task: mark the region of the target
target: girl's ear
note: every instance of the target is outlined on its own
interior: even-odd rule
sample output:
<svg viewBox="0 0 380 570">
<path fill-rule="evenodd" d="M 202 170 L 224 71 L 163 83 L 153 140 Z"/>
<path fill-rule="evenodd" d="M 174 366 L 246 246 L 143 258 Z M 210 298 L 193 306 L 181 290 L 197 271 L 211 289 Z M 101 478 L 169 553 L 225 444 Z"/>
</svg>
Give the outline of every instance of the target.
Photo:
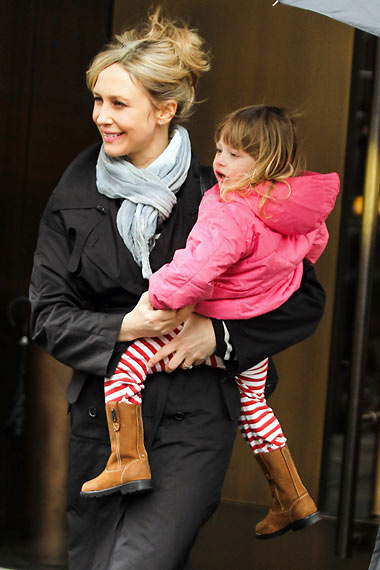
<svg viewBox="0 0 380 570">
<path fill-rule="evenodd" d="M 177 102 L 173 99 L 169 99 L 171 100 L 167 100 L 160 104 L 159 110 L 157 114 L 157 121 L 159 125 L 164 125 L 170 123 L 174 116 L 176 112 L 177 108 Z"/>
</svg>

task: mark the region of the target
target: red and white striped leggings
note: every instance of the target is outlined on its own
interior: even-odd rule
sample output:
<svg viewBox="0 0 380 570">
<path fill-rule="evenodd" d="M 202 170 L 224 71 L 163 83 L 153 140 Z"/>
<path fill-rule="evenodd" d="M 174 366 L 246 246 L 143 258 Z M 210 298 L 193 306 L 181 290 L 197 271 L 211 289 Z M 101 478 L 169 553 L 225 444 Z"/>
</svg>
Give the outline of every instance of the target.
<svg viewBox="0 0 380 570">
<path fill-rule="evenodd" d="M 258 364 L 235 377 L 241 396 L 241 414 L 239 420 L 239 428 L 244 438 L 255 453 L 268 452 L 285 446 L 286 440 L 280 425 L 271 408 L 267 405 L 264 394 L 268 365 L 268 357 Z M 181 331 L 177 328 L 170 334 L 152 338 L 142 338 L 130 345 L 121 358 L 115 371 L 111 378 L 106 378 L 104 384 L 106 404 L 112 401 L 123 401 L 135 405 L 141 403 L 141 392 L 147 375 L 159 371 L 163 371 L 170 358 L 166 358 L 150 369 L 147 364 L 151 357 L 157 353 L 159 349 L 170 341 Z M 225 368 L 224 362 L 220 357 L 213 355 L 205 359 L 204 364 L 214 367 Z"/>
</svg>

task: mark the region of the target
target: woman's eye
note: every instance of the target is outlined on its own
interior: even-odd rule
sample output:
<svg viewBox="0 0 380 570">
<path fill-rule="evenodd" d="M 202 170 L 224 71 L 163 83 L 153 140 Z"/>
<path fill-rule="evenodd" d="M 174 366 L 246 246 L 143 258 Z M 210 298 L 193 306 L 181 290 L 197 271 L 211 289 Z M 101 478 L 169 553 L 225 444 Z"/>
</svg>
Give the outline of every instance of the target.
<svg viewBox="0 0 380 570">
<path fill-rule="evenodd" d="M 115 100 L 114 102 L 114 106 L 119 107 L 125 107 L 126 105 L 120 101 Z"/>
<path fill-rule="evenodd" d="M 101 102 L 101 98 L 97 96 L 94 96 L 93 99 L 94 103 L 98 103 Z"/>
</svg>

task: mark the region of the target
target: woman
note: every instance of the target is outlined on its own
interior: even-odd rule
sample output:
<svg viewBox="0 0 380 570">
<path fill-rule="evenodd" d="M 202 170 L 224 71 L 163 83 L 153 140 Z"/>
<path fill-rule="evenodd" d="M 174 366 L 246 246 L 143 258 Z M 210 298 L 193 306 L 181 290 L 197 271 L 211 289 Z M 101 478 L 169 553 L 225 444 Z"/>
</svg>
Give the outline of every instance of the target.
<svg viewBox="0 0 380 570">
<path fill-rule="evenodd" d="M 94 118 L 104 143 L 85 150 L 67 170 L 51 198 L 42 219 L 31 285 L 33 338 L 51 354 L 75 370 L 67 393 L 71 414 L 71 427 L 68 508 L 70 570 L 178 570 L 190 567 L 189 554 L 200 527 L 217 507 L 235 435 L 240 403 L 233 375 L 313 333 L 323 311 L 324 294 L 310 267 L 306 267 L 301 287 L 283 306 L 269 314 L 246 321 L 218 321 L 192 314 L 171 347 L 175 353 L 165 372 L 153 375 L 142 398 L 146 446 L 149 452 L 153 492 L 130 497 L 117 494 L 99 499 L 80 499 L 80 486 L 100 472 L 110 451 L 104 407 L 103 377 L 111 375 L 127 342 L 142 337 L 168 333 L 184 319 L 181 311 L 153 311 L 147 298 L 148 275 L 170 260 L 175 250 L 184 246 L 197 215 L 197 209 L 205 183 L 201 167 L 191 152 L 187 132 L 176 126 L 191 113 L 198 76 L 209 68 L 208 59 L 197 33 L 163 19 L 156 11 L 144 28 L 127 32 L 95 58 L 88 72 L 88 83 L 94 95 Z M 195 365 L 214 352 L 228 361 L 228 372 Z"/>
</svg>

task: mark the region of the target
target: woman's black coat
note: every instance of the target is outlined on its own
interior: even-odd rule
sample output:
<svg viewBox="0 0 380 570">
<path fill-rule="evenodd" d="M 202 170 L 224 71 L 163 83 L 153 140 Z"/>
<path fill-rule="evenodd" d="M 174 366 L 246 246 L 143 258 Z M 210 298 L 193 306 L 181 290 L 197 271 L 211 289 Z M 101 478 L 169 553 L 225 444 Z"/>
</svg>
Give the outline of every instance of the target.
<svg viewBox="0 0 380 570">
<path fill-rule="evenodd" d="M 104 408 L 103 377 L 111 374 L 125 345 L 116 341 L 123 316 L 132 309 L 148 286 L 118 233 L 115 222 L 119 201 L 110 199 L 96 192 L 95 167 L 100 145 L 95 145 L 82 153 L 67 170 L 53 194 L 42 218 L 30 290 L 33 338 L 48 352 L 74 369 L 73 378 L 67 392 L 72 421 L 68 503 L 69 538 L 69 567 L 73 570 L 177 570 L 187 567 L 189 553 L 201 524 L 207 520 L 217 506 L 233 443 L 240 406 L 239 395 L 231 373 L 244 370 L 268 355 L 274 354 L 310 335 L 315 329 L 323 313 L 324 294 L 310 266 L 306 265 L 301 287 L 284 306 L 266 315 L 245 321 L 225 321 L 237 356 L 228 373 L 201 365 L 187 372 L 179 370 L 172 374 L 158 373 L 148 379 L 143 397 L 144 426 L 155 492 L 128 499 L 120 495 L 95 499 L 80 499 L 79 493 L 82 482 L 95 476 L 103 469 L 109 450 Z M 187 179 L 177 195 L 177 204 L 163 228 L 150 257 L 153 272 L 170 260 L 175 250 L 185 245 L 187 236 L 196 220 L 201 193 L 198 161 L 193 159 Z M 221 325 L 215 321 L 217 335 Z"/>
</svg>

